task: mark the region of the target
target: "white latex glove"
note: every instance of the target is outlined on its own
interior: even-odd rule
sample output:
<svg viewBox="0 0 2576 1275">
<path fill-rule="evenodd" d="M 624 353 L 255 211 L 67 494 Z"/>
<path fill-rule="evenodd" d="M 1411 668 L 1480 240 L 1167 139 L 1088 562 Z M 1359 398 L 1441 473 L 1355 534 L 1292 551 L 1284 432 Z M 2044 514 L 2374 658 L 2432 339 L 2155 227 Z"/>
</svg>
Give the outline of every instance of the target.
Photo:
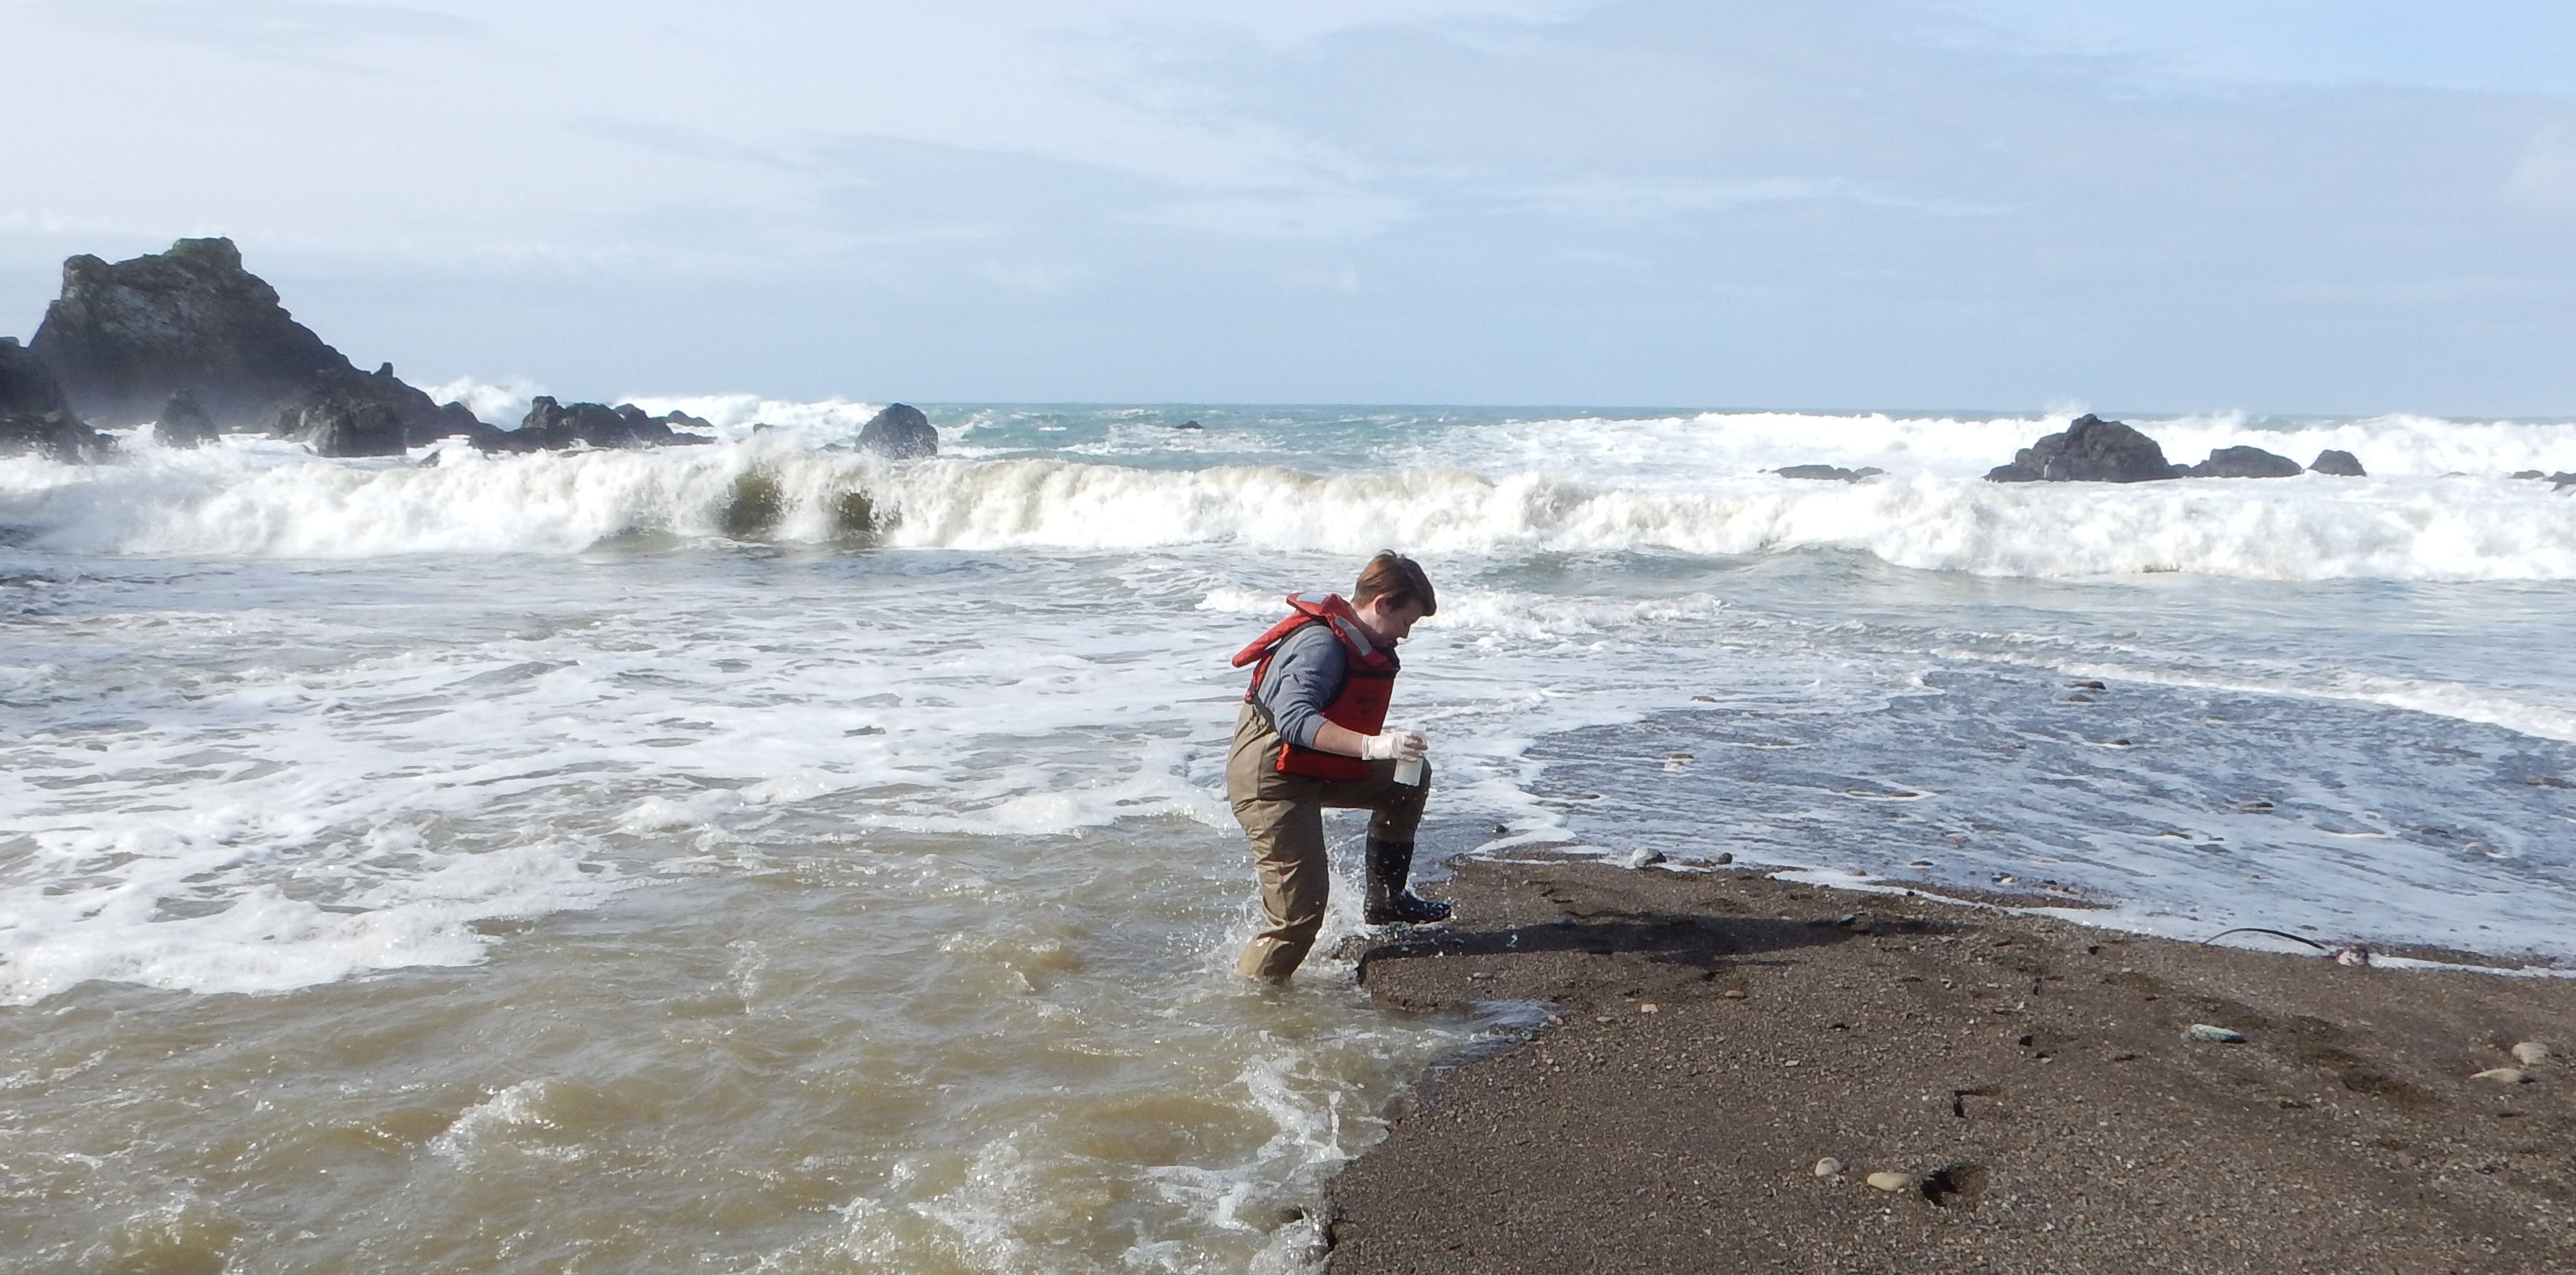
<svg viewBox="0 0 2576 1275">
<path fill-rule="evenodd" d="M 1427 740 L 1419 733 L 1408 730 L 1394 730 L 1363 738 L 1363 760 L 1416 760 L 1424 757 L 1427 751 Z"/>
</svg>

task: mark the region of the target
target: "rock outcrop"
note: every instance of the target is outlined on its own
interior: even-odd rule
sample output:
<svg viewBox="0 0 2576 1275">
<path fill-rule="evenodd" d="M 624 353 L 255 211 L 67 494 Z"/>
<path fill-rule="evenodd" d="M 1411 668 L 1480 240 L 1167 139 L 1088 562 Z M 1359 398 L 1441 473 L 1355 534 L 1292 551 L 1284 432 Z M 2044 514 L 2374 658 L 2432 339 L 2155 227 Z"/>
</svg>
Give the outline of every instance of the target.
<svg viewBox="0 0 2576 1275">
<path fill-rule="evenodd" d="M 1773 472 L 1784 478 L 1800 480 L 1857 482 L 1862 479 L 1882 475 L 1885 471 L 1876 467 L 1866 467 L 1856 470 L 1824 464 L 1803 464 L 1783 467 Z"/>
<path fill-rule="evenodd" d="M 2127 483 L 2176 477 L 2176 467 L 2167 462 L 2157 442 L 2124 423 L 2087 414 L 2072 422 L 2066 431 L 2047 435 L 2018 453 L 2013 463 L 1992 469 L 1985 478 L 1998 482 L 2055 481 L 2094 481 Z"/>
<path fill-rule="evenodd" d="M 2364 467 L 2352 452 L 2326 448 L 2307 466 L 2310 472 L 2333 476 L 2356 477 L 2367 477 Z"/>
<path fill-rule="evenodd" d="M 165 447 L 193 449 L 220 438 L 221 430 L 192 392 L 183 389 L 173 394 L 156 415 L 152 429 L 153 439 Z"/>
<path fill-rule="evenodd" d="M 350 372 L 323 375 L 274 404 L 260 421 L 264 433 L 304 444 L 316 454 L 327 457 L 395 456 L 405 453 L 413 421 L 427 424 L 438 413 L 425 394 L 399 381 L 388 366 L 369 376 Z"/>
<path fill-rule="evenodd" d="M 69 464 L 100 460 L 114 453 L 116 441 L 96 432 L 67 407 L 64 394 L 49 370 L 14 338 L 0 338 L 0 455 L 36 454 Z"/>
<path fill-rule="evenodd" d="M 13 337 L 0 337 L 0 415 L 40 415 L 70 410 L 60 386 L 47 368 Z"/>
<path fill-rule="evenodd" d="M 890 405 L 865 424 L 857 438 L 857 448 L 894 459 L 935 457 L 938 450 L 938 434 L 921 411 L 906 404 L 896 403 Z"/>
<path fill-rule="evenodd" d="M 712 429 L 706 422 L 677 411 L 657 418 L 630 404 L 611 406 L 585 402 L 563 405 L 551 396 L 537 396 L 517 431 L 497 432 L 504 441 L 495 449 L 516 451 L 557 450 L 578 445 L 599 448 L 632 448 L 712 442 L 711 436 L 674 431 L 673 423 L 684 423 Z"/>
<path fill-rule="evenodd" d="M 73 411 L 100 425 L 119 428 L 150 420 L 172 395 L 186 389 L 220 426 L 257 421 L 282 399 L 310 388 L 320 375 L 356 371 L 342 355 L 290 316 L 273 287 L 244 269 L 239 252 L 228 238 L 179 240 L 168 252 L 111 264 L 91 255 L 72 256 L 64 265 L 62 295 L 51 303 L 30 347 L 60 383 Z"/>
<path fill-rule="evenodd" d="M 2293 460 L 2249 445 L 2213 449 L 2206 460 L 2187 470 L 2187 476 L 2199 478 L 2271 478 L 2296 476 L 2305 471 Z"/>
</svg>

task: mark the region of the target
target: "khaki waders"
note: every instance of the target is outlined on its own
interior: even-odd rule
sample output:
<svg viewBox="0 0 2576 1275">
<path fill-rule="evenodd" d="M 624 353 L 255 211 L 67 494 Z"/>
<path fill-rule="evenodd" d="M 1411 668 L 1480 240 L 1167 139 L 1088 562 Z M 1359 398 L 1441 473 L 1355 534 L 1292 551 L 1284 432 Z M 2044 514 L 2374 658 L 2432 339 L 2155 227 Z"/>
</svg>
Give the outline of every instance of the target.
<svg viewBox="0 0 2576 1275">
<path fill-rule="evenodd" d="M 1372 844 L 1399 848 L 1408 863 L 1431 781 L 1428 763 L 1417 786 L 1394 783 L 1394 760 L 1374 761 L 1365 780 L 1338 782 L 1276 771 L 1279 735 L 1247 704 L 1241 710 L 1226 770 L 1228 799 L 1252 846 L 1266 923 L 1243 952 L 1236 969 L 1244 976 L 1277 980 L 1292 974 L 1311 949 L 1325 917 L 1331 879 L 1321 811 L 1327 807 L 1371 810 L 1368 834 Z"/>
</svg>

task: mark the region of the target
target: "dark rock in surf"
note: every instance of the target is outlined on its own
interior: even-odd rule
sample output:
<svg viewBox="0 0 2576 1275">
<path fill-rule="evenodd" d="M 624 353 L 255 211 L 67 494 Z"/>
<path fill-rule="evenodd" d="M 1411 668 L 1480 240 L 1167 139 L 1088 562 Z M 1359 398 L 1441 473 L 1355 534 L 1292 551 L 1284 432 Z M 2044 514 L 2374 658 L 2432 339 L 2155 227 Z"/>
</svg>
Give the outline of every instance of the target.
<svg viewBox="0 0 2576 1275">
<path fill-rule="evenodd" d="M 181 239 L 167 252 L 111 264 L 91 255 L 74 256 L 64 263 L 62 296 L 50 304 L 30 348 L 59 381 L 73 411 L 103 426 L 129 426 L 148 421 L 178 391 L 189 390 L 218 425 L 256 421 L 284 398 L 312 389 L 320 377 L 356 371 L 342 355 L 290 316 L 273 287 L 247 271 L 229 239 Z"/>
<path fill-rule="evenodd" d="M 1773 472 L 1784 478 L 1798 480 L 1855 482 L 1883 474 L 1884 470 L 1874 467 L 1866 467 L 1856 470 L 1821 464 L 1800 464 L 1781 468 Z"/>
<path fill-rule="evenodd" d="M 321 457 L 347 458 L 402 455 L 407 448 L 410 420 L 434 418 L 437 411 L 424 394 L 393 377 L 389 366 L 371 376 L 350 372 L 323 375 L 274 404 L 260 421 L 263 433 L 303 444 Z"/>
<path fill-rule="evenodd" d="M 2540 480 L 2549 477 L 2541 471 L 2536 469 L 2512 472 L 2508 477 L 2517 480 Z"/>
<path fill-rule="evenodd" d="M 95 463 L 116 455 L 116 440 L 92 429 L 68 412 L 57 411 L 44 413 L 0 413 L 0 456 L 33 454 L 67 464 Z"/>
<path fill-rule="evenodd" d="M 938 434 L 921 411 L 906 404 L 894 403 L 883 410 L 863 426 L 857 440 L 858 450 L 874 452 L 890 459 L 906 459 L 936 457 L 938 449 Z"/>
<path fill-rule="evenodd" d="M 2364 467 L 2354 454 L 2343 450 L 2328 449 L 2321 451 L 2308 467 L 2309 471 L 2330 476 L 2367 477 Z"/>
<path fill-rule="evenodd" d="M 156 416 L 152 429 L 153 438 L 164 447 L 192 449 L 220 438 L 220 429 L 191 391 L 183 389 L 173 394 Z"/>
<path fill-rule="evenodd" d="M 1183 430 L 1196 431 L 1205 429 L 1199 422 L 1192 418 L 1172 427 L 1177 430 Z"/>
<path fill-rule="evenodd" d="M 406 428 L 406 442 L 412 446 L 424 446 L 451 438 L 459 438 L 484 451 L 509 450 L 509 433 L 482 421 L 461 403 L 452 401 L 438 406 L 425 422 L 416 422 Z"/>
<path fill-rule="evenodd" d="M 2157 442 L 2124 423 L 2087 414 L 2072 422 L 2066 431 L 2050 434 L 2017 453 L 2013 463 L 1992 469 L 1985 478 L 1998 482 L 2057 481 L 2144 482 L 2176 477 L 2176 467 L 2167 462 Z"/>
<path fill-rule="evenodd" d="M 611 406 L 586 402 L 562 404 L 550 396 L 537 396 L 517 431 L 501 432 L 505 442 L 499 450 L 523 451 L 563 449 L 578 446 L 606 449 L 625 449 L 712 442 L 710 437 L 673 430 L 673 419 L 706 424 L 679 412 L 656 418 L 630 403 Z"/>
<path fill-rule="evenodd" d="M 48 368 L 14 338 L 0 338 L 0 455 L 35 454 L 64 463 L 90 463 L 115 454 L 115 439 L 99 434 L 68 409 L 63 392 Z"/>
<path fill-rule="evenodd" d="M 2213 450 L 2205 461 L 2190 468 L 2187 476 L 2198 478 L 2271 478 L 2296 476 L 2305 471 L 2295 460 L 2251 446 L 2234 446 Z"/>
</svg>

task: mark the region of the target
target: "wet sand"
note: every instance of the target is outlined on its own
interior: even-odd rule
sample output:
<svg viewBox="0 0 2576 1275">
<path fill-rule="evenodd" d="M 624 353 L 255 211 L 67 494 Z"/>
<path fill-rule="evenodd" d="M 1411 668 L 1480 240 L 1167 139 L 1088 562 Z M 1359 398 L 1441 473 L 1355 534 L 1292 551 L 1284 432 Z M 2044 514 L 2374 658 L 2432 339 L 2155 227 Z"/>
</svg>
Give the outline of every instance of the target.
<svg viewBox="0 0 2576 1275">
<path fill-rule="evenodd" d="M 1362 983 L 1383 1005 L 1450 1013 L 1483 1001 L 1546 1000 L 1556 1019 L 1521 1044 L 1449 1067 L 1415 1093 L 1385 1141 L 1347 1168 L 1331 1190 L 1334 1275 L 1392 1272 L 1829 1271 L 2490 1272 L 2576 1270 L 2576 981 L 2342 964 L 2286 942 L 2298 955 L 2196 946 L 1927 897 L 1834 892 L 1737 871 L 1685 873 L 1544 860 L 1465 866 L 1446 886 L 1460 920 L 1379 943 L 1363 956 Z M 2558 1048 L 2520 1083 L 2474 1078 L 2529 1040 Z M 2241 1044 L 2187 1040 L 2195 1023 L 2242 1032 Z M 1882 1171 L 1909 1175 L 1903 1190 L 1877 1190 L 1865 1179 Z"/>
</svg>

